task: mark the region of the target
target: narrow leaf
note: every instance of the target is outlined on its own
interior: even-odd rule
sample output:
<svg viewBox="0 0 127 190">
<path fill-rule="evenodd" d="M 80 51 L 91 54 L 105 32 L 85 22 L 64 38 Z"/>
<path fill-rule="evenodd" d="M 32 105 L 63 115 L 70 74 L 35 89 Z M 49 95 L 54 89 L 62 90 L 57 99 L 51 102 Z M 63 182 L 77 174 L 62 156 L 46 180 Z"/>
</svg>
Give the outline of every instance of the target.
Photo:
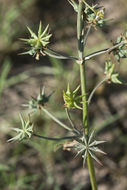
<svg viewBox="0 0 127 190">
<path fill-rule="evenodd" d="M 28 27 L 27 28 L 31 35 L 31 37 L 36 38 L 37 38 L 36 34 Z"/>
<path fill-rule="evenodd" d="M 42 36 L 41 35 L 42 29 L 42 22 L 40 21 L 38 32 L 38 37 Z"/>
<path fill-rule="evenodd" d="M 123 82 L 120 78 L 118 73 L 114 73 L 116 74 L 112 74 L 111 79 L 112 82 L 118 84 L 123 84 Z"/>
<path fill-rule="evenodd" d="M 15 141 L 20 139 L 21 135 L 22 134 L 18 134 L 18 135 L 8 140 L 7 142 Z"/>
<path fill-rule="evenodd" d="M 22 127 L 23 128 L 24 128 L 25 122 L 23 119 L 22 115 L 20 113 L 19 116 L 21 121 Z"/>
<path fill-rule="evenodd" d="M 102 165 L 102 164 L 98 158 L 89 150 L 88 151 L 89 153 L 94 160 L 101 165 Z"/>
<path fill-rule="evenodd" d="M 49 28 L 49 24 L 48 24 L 43 32 L 40 36 L 40 38 L 41 38 L 47 34 L 45 33 L 47 33 Z"/>
<path fill-rule="evenodd" d="M 103 154 L 107 154 L 101 150 L 97 147 L 92 147 L 88 149 L 92 150 L 90 151 L 98 152 Z"/>
<path fill-rule="evenodd" d="M 84 167 L 86 160 L 87 156 L 87 152 L 86 150 L 83 156 L 82 155 L 83 159 L 83 165 Z"/>
<path fill-rule="evenodd" d="M 95 141 L 97 140 L 94 141 L 90 144 L 89 145 L 90 147 L 98 145 L 106 142 L 107 141 Z"/>
<path fill-rule="evenodd" d="M 89 145 L 91 141 L 92 140 L 94 135 L 94 131 L 92 131 L 89 138 L 88 143 Z"/>
</svg>

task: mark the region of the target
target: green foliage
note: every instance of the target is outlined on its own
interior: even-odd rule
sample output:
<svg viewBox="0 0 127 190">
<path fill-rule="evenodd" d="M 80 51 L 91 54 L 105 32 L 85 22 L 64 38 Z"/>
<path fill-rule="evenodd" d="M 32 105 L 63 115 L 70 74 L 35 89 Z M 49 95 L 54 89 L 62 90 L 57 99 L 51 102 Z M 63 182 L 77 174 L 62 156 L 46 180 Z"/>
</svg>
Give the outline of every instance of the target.
<svg viewBox="0 0 127 190">
<path fill-rule="evenodd" d="M 37 181 L 38 177 L 37 175 L 18 175 L 17 177 L 17 172 L 16 174 L 14 168 L 9 167 L 9 170 L 7 171 L 0 172 L 1 178 L 0 187 L 3 189 L 7 188 L 6 187 L 10 190 L 20 190 L 18 189 L 27 190 L 25 189 L 30 190 L 34 190 L 32 183 L 33 182 Z"/>
</svg>

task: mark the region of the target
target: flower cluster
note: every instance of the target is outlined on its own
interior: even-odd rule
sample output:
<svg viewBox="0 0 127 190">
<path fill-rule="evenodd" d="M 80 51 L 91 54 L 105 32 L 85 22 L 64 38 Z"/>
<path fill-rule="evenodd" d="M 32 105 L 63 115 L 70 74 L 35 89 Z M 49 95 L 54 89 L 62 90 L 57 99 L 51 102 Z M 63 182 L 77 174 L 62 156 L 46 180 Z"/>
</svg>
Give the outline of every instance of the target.
<svg viewBox="0 0 127 190">
<path fill-rule="evenodd" d="M 43 49 L 47 47 L 46 46 L 49 44 L 49 40 L 52 35 L 53 34 L 49 34 L 48 29 L 49 31 L 49 25 L 47 25 L 47 26 L 44 30 L 43 32 L 42 30 L 42 25 L 41 21 L 39 27 L 38 31 L 38 35 L 36 35 L 28 26 L 27 28 L 30 34 L 31 35 L 29 39 L 20 39 L 30 46 L 30 49 L 27 51 L 21 54 L 28 54 L 34 56 L 35 56 L 36 59 L 39 60 L 39 56 L 42 55 L 46 55 L 43 53 Z"/>
<path fill-rule="evenodd" d="M 91 6 L 86 6 L 85 11 L 84 11 L 87 17 L 87 21 L 88 23 L 93 25 L 94 27 L 98 26 L 102 27 L 104 24 L 106 20 L 104 17 L 104 8 L 99 10 L 95 7 L 97 6 L 89 7 Z"/>
<path fill-rule="evenodd" d="M 105 10 L 104 8 L 101 9 L 97 8 L 96 4 L 95 6 L 91 6 L 84 0 L 83 1 L 83 2 L 85 5 L 84 12 L 86 16 L 88 24 L 92 24 L 94 27 L 98 26 L 102 27 L 105 23 L 105 21 L 108 20 L 104 18 Z M 78 4 L 73 0 L 68 0 L 69 2 L 72 6 L 75 11 L 78 12 Z"/>
<path fill-rule="evenodd" d="M 13 128 L 11 129 L 15 131 L 19 134 L 14 137 L 8 140 L 8 142 L 13 141 L 19 140 L 19 141 L 27 138 L 31 138 L 33 131 L 33 125 L 30 121 L 30 119 L 27 120 L 27 121 L 23 119 L 22 115 L 20 115 L 21 125 L 22 125 L 20 130 L 20 128 Z"/>
<path fill-rule="evenodd" d="M 84 133 L 83 136 L 79 139 L 81 140 L 76 141 L 75 139 L 73 142 L 69 143 L 65 143 L 64 146 L 64 150 L 69 150 L 69 152 L 71 148 L 74 148 L 76 150 L 77 154 L 76 156 L 79 156 L 77 155 L 82 154 L 83 160 L 83 165 L 85 164 L 87 156 L 87 154 L 90 154 L 92 158 L 100 164 L 101 164 L 100 160 L 96 157 L 95 152 L 105 154 L 107 154 L 101 150 L 96 146 L 103 143 L 106 141 L 98 141 L 94 140 L 94 131 L 88 136 L 87 137 Z"/>
<path fill-rule="evenodd" d="M 47 96 L 45 93 L 45 89 L 44 86 L 42 90 L 40 90 L 39 96 L 38 94 L 37 98 L 32 97 L 32 99 L 27 103 L 29 104 L 23 104 L 23 106 L 27 107 L 33 111 L 41 110 L 41 107 L 45 105 L 45 103 L 47 103 L 48 102 L 51 95 L 51 94 Z"/>
<path fill-rule="evenodd" d="M 81 101 L 82 96 L 78 96 L 77 93 L 80 87 L 79 85 L 73 92 L 71 92 L 69 83 L 68 85 L 66 93 L 64 90 L 63 92 L 63 96 L 65 104 L 63 105 L 67 108 L 72 108 L 83 109 L 79 106 L 82 102 Z"/>
<path fill-rule="evenodd" d="M 111 60 L 109 60 L 105 62 L 105 72 L 104 72 L 107 77 L 108 81 L 111 82 L 119 84 L 122 84 L 123 83 L 120 78 L 119 75 L 120 74 L 114 71 L 115 67 L 115 63 L 114 65 Z"/>
<path fill-rule="evenodd" d="M 127 31 L 125 34 L 121 34 L 117 39 L 116 44 L 120 44 L 121 42 L 121 45 L 117 48 L 113 50 L 113 52 L 118 62 L 120 62 L 121 58 L 127 58 Z"/>
</svg>

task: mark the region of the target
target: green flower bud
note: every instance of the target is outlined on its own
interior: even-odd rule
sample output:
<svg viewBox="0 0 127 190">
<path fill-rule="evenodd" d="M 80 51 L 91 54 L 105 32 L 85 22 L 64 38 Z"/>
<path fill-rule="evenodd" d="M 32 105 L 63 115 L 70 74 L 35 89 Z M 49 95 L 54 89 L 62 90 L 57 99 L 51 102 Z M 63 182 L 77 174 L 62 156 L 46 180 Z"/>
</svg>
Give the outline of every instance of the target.
<svg viewBox="0 0 127 190">
<path fill-rule="evenodd" d="M 30 46 L 30 50 L 29 50 L 25 52 L 20 54 L 28 54 L 34 56 L 35 56 L 36 59 L 39 60 L 39 56 L 42 55 L 44 56 L 45 54 L 43 52 L 43 48 L 44 50 L 49 43 L 49 39 L 51 38 L 52 34 L 49 34 L 48 29 L 49 31 L 49 25 L 47 25 L 47 26 L 44 30 L 43 32 L 42 29 L 42 24 L 41 21 L 39 27 L 38 31 L 38 35 L 36 35 L 28 26 L 27 28 L 30 34 L 30 38 L 28 39 L 20 39 Z"/>
<path fill-rule="evenodd" d="M 63 105 L 67 108 L 72 108 L 83 109 L 79 106 L 82 102 L 81 101 L 82 96 L 78 96 L 77 93 L 80 87 L 79 85 L 73 92 L 71 92 L 69 84 L 68 85 L 66 93 L 64 90 L 63 92 L 63 96 L 65 104 Z"/>
<path fill-rule="evenodd" d="M 49 99 L 52 94 L 51 92 L 51 94 L 47 96 L 45 93 L 45 89 L 44 86 L 42 90 L 40 90 L 39 96 L 38 94 L 37 98 L 32 97 L 32 99 L 27 103 L 29 104 L 23 104 L 23 106 L 27 107 L 32 110 L 35 111 L 39 110 L 37 109 L 41 110 L 41 107 L 45 105 L 49 100 Z"/>
<path fill-rule="evenodd" d="M 115 64 L 114 64 L 109 60 L 105 62 L 105 72 L 104 73 L 106 74 L 107 78 L 109 81 L 110 82 L 119 84 L 123 84 L 123 82 L 120 78 L 119 75 L 120 74 L 114 71 L 115 68 Z"/>
<path fill-rule="evenodd" d="M 85 2 L 86 6 L 85 11 L 84 11 L 87 17 L 87 20 L 89 24 L 92 24 L 96 29 L 96 26 L 98 26 L 102 27 L 104 24 L 106 20 L 105 18 L 104 20 L 104 9 L 98 10 L 97 10 L 96 6 L 92 6 L 92 7 Z"/>
<path fill-rule="evenodd" d="M 122 34 L 117 38 L 116 43 L 117 44 L 121 43 L 121 45 L 117 48 L 113 50 L 113 53 L 118 62 L 121 62 L 119 61 L 123 58 L 127 58 L 127 33 L 123 34 Z"/>
</svg>

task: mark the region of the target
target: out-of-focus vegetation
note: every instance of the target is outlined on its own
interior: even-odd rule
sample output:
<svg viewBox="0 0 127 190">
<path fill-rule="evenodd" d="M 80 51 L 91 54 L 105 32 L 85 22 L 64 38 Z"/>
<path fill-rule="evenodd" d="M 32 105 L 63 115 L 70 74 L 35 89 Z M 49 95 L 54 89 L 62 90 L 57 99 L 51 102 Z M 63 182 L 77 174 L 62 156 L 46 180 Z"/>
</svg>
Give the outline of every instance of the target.
<svg viewBox="0 0 127 190">
<path fill-rule="evenodd" d="M 21 143 L 7 143 L 7 141 L 13 134 L 10 133 L 10 129 L 19 125 L 18 113 L 22 110 L 20 105 L 26 102 L 32 96 L 36 96 L 39 91 L 39 87 L 44 85 L 48 93 L 54 92 L 50 99 L 49 103 L 46 105 L 57 117 L 66 122 L 67 119 L 63 109 L 62 90 L 66 88 L 68 80 L 72 86 L 76 87 L 79 80 L 78 66 L 70 61 L 60 61 L 53 59 L 49 59 L 45 57 L 34 63 L 32 59 L 27 56 L 19 56 L 18 54 L 21 52 L 22 44 L 19 40 L 20 37 L 25 36 L 26 25 L 36 29 L 36 25 L 41 21 L 45 24 L 49 22 L 53 35 L 51 47 L 52 46 L 60 51 L 64 51 L 68 54 L 74 54 L 77 50 L 75 46 L 76 42 L 75 24 L 73 11 L 66 1 L 48 0 L 43 1 L 27 0 L 15 0 L 11 1 L 7 0 L 0 0 L 0 21 L 1 25 L 0 30 L 0 177 L 0 189 L 3 190 L 53 190 L 68 190 L 72 189 L 77 190 L 90 189 L 88 178 L 87 168 L 82 168 L 82 160 L 79 158 L 73 159 L 76 153 L 69 153 L 62 150 L 62 145 L 34 138 L 29 141 L 25 141 Z M 108 154 L 104 161 L 102 157 L 103 167 L 96 165 L 97 175 L 100 190 L 107 190 L 111 188 L 117 190 L 127 190 L 126 178 L 127 162 L 127 151 L 126 147 L 127 141 L 127 121 L 126 117 L 127 113 L 127 86 L 121 87 L 117 90 L 116 87 L 107 85 L 98 89 L 90 109 L 90 124 L 96 128 L 96 133 L 100 134 L 100 139 L 104 139 L 108 141 L 104 147 L 104 149 Z M 115 18 L 107 26 L 104 30 L 99 30 L 95 31 L 95 35 L 91 34 L 88 46 L 89 48 L 86 54 L 110 46 L 110 41 L 127 28 L 127 15 L 126 10 L 127 4 L 126 0 L 117 1 L 113 2 L 109 1 L 101 2 L 107 9 L 107 16 Z M 36 131 L 46 136 L 57 136 L 63 133 L 55 123 L 50 120 L 44 115 L 37 113 L 34 119 L 36 127 Z M 98 82 L 102 72 L 102 65 L 104 65 L 104 55 L 100 59 L 95 59 L 88 63 L 88 78 L 89 76 L 88 86 L 90 90 Z M 119 66 L 122 76 L 127 80 L 126 60 Z M 77 113 L 73 112 L 72 116 L 76 124 L 80 127 L 80 112 Z M 76 169 L 76 174 L 73 173 Z"/>
</svg>

